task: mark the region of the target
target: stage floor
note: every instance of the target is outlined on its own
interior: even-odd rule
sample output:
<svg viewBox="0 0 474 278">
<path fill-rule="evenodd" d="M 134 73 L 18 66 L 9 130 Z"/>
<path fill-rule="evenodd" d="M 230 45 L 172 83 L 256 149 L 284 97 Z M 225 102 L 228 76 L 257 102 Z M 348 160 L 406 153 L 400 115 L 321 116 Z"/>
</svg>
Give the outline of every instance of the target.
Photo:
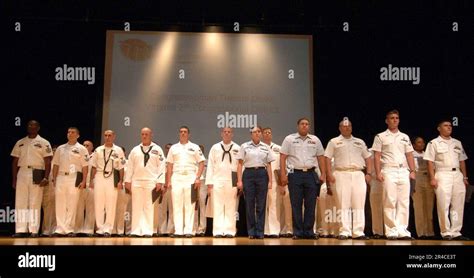
<svg viewBox="0 0 474 278">
<path fill-rule="evenodd" d="M 124 246 L 141 245 L 146 246 L 159 245 L 170 246 L 174 245 L 181 246 L 188 246 L 192 245 L 203 246 L 210 246 L 214 245 L 219 246 L 256 246 L 260 245 L 273 246 L 283 245 L 284 246 L 360 246 L 467 246 L 474 245 L 474 241 L 456 241 L 434 240 L 387 240 L 383 239 L 373 240 L 341 240 L 330 238 L 321 238 L 317 240 L 295 240 L 286 238 L 255 240 L 251 240 L 245 237 L 227 238 L 200 237 L 190 238 L 170 238 L 166 237 L 156 238 L 137 238 L 121 237 L 101 238 L 97 237 L 91 238 L 79 237 L 67 238 L 13 238 L 12 237 L 0 237 L 0 246 L 17 245 L 42 245 L 46 246 L 75 245 L 86 245 Z"/>
</svg>

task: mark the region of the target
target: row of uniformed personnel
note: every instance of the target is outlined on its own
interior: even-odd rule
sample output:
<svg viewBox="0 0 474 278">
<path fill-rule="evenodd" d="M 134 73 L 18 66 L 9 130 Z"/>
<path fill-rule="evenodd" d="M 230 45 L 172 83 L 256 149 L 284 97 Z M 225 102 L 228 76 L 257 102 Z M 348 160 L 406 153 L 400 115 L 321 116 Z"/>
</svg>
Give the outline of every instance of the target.
<svg viewBox="0 0 474 278">
<path fill-rule="evenodd" d="M 439 137 L 431 141 L 422 160 L 418 151 L 416 164 L 413 156 L 414 150 L 408 136 L 398 130 L 399 113 L 395 110 L 387 113 L 386 120 L 388 129 L 376 136 L 372 147 L 373 157 L 362 140 L 352 136 L 352 123 L 346 118 L 338 124 L 341 135 L 330 140 L 325 151 L 318 137 L 309 134 L 310 121 L 304 117 L 297 121 L 297 133 L 286 136 L 281 147 L 271 142 L 271 128 L 264 129 L 262 142 L 262 128 L 256 127 L 251 130 L 251 140 L 239 147 L 232 139 L 232 129 L 224 128 L 221 133 L 222 141 L 214 145 L 210 150 L 205 183 L 212 193 L 214 225 L 213 234 L 217 237 L 235 237 L 237 191 L 242 189 L 246 203 L 247 230 L 250 238 L 261 239 L 264 235 L 292 234 L 294 239 L 318 239 L 314 226 L 315 220 L 316 198 L 323 183 L 325 197 L 334 196 L 334 209 L 324 205 L 325 210 L 320 212 L 322 217 L 339 219 L 336 233 L 340 239 L 364 239 L 364 208 L 367 185 L 377 182 L 382 189 L 383 230 L 374 225 L 374 234 L 383 234 L 389 239 L 411 239 L 411 233 L 407 230 L 409 213 L 410 179 L 417 181 L 415 214 L 420 217 L 427 217 L 428 221 L 417 221 L 417 228 L 423 236 L 432 236 L 429 230 L 429 200 L 422 197 L 431 194 L 426 184 L 427 179 L 436 196 L 441 235 L 445 239 L 467 239 L 461 235 L 464 199 L 467 182 L 465 161 L 467 157 L 460 142 L 451 137 L 452 127 L 450 121 L 443 121 L 438 124 Z M 115 134 L 109 130 L 104 133 L 105 144 L 97 148 L 93 154 L 77 142 L 80 133 L 77 128 L 68 128 L 68 143 L 58 147 L 52 161 L 52 180 L 55 196 L 56 227 L 54 232 L 60 235 L 76 233 L 76 215 L 81 188 L 94 188 L 93 198 L 96 234 L 109 236 L 117 225 L 116 209 L 123 215 L 127 205 L 118 207 L 117 200 L 123 187 L 131 193 L 132 218 L 131 235 L 152 236 L 154 229 L 154 211 L 151 192 L 155 191 L 164 195 L 171 191 L 172 211 L 168 214 L 174 223 L 174 236 L 192 237 L 196 233 L 193 193 L 201 187 L 205 159 L 200 147 L 189 141 L 189 129 L 183 125 L 180 129 L 179 142 L 171 147 L 166 158 L 161 147 L 152 142 L 152 131 L 148 128 L 141 129 L 141 144 L 131 150 L 127 163 L 123 150 L 114 144 Z M 39 123 L 31 120 L 28 124 L 28 136 L 18 141 L 13 150 L 13 185 L 16 189 L 16 212 L 27 209 L 39 214 L 44 184 L 48 185 L 52 151 L 50 143 L 38 135 Z M 20 221 L 16 220 L 16 235 L 27 232 L 37 237 L 40 221 Z M 42 180 L 37 180 L 38 170 L 44 170 Z M 371 198 L 372 211 L 379 210 L 374 205 Z M 94 227 L 84 230 L 89 234 Z M 281 217 L 282 207 L 286 217 Z"/>
</svg>

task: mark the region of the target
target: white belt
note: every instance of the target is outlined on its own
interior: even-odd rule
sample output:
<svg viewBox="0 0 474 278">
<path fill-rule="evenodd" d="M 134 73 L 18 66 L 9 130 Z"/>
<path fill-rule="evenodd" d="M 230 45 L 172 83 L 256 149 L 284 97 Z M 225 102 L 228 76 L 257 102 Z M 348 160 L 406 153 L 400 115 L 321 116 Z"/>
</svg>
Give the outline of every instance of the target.
<svg viewBox="0 0 474 278">
<path fill-rule="evenodd" d="M 460 171 L 461 170 L 457 167 L 442 167 L 434 169 L 438 172 L 441 171 L 452 172 L 456 171 Z"/>
<path fill-rule="evenodd" d="M 58 171 L 58 175 L 69 176 L 76 174 L 78 172 L 70 173 L 71 172 Z"/>
<path fill-rule="evenodd" d="M 42 166 L 33 166 L 29 165 L 27 166 L 22 166 L 19 168 L 35 169 L 44 170 Z"/>
<path fill-rule="evenodd" d="M 382 168 L 406 168 L 404 164 L 388 163 L 384 163 L 383 165 L 382 163 Z"/>
</svg>

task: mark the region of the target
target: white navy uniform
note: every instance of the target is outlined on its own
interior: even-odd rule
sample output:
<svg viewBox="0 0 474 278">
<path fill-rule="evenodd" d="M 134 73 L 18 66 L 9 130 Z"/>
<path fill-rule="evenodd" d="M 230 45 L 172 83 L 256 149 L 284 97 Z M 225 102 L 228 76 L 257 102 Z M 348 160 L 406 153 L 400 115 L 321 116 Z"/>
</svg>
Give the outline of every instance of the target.
<svg viewBox="0 0 474 278">
<path fill-rule="evenodd" d="M 38 184 L 33 184 L 33 169 L 45 170 L 44 158 L 52 156 L 52 151 L 50 143 L 39 135 L 34 138 L 25 137 L 17 141 L 10 155 L 19 159 L 17 165 L 18 169 L 15 198 L 15 212 L 26 217 L 17 217 L 15 224 L 16 233 L 25 233 L 29 232 L 34 234 L 38 234 L 40 223 L 40 213 L 43 190 Z M 33 215 L 25 213 L 20 212 L 33 212 Z"/>
<path fill-rule="evenodd" d="M 122 149 L 113 143 L 112 147 L 107 147 L 104 145 L 97 147 L 94 152 L 93 161 L 93 167 L 96 168 L 96 172 L 94 180 L 94 196 L 95 216 L 97 229 L 96 233 L 100 235 L 107 234 L 111 234 L 114 227 L 116 213 L 116 209 L 118 190 L 114 181 L 114 170 L 120 170 L 124 168 L 125 162 L 125 157 Z"/>
<path fill-rule="evenodd" d="M 364 236 L 365 220 L 364 210 L 367 187 L 363 171 L 366 166 L 365 160 L 371 156 L 364 141 L 355 137 L 346 138 L 341 135 L 330 140 L 325 151 L 325 156 L 334 160 L 333 174 L 335 178 L 335 190 L 332 192 L 336 195 L 338 211 L 341 216 L 341 226 L 339 232 L 339 236 L 353 237 L 355 238 Z"/>
<path fill-rule="evenodd" d="M 390 238 L 402 238 L 411 236 L 410 232 L 407 230 L 409 217 L 410 186 L 409 175 L 409 171 L 406 154 L 414 151 L 409 138 L 407 135 L 399 131 L 393 133 L 389 129 L 375 136 L 374 142 L 372 148 L 374 151 L 381 152 L 381 173 L 384 178 L 383 186 L 384 190 L 383 202 L 384 212 L 384 219 L 385 235 Z"/>
<path fill-rule="evenodd" d="M 78 172 L 83 172 L 84 167 L 88 167 L 88 161 L 89 155 L 87 149 L 82 145 L 77 142 L 73 145 L 67 143 L 58 147 L 54 155 L 52 162 L 53 166 L 58 166 L 58 172 L 55 178 L 55 189 L 56 219 L 57 225 L 55 233 L 61 235 L 74 233 L 75 229 L 75 223 L 79 193 L 80 189 L 75 185 Z M 87 173 L 83 173 L 85 176 Z"/>
<path fill-rule="evenodd" d="M 464 161 L 468 158 L 460 141 L 451 137 L 448 141 L 440 136 L 439 136 L 428 143 L 423 159 L 434 162 L 435 174 L 435 178 L 438 182 L 438 186 L 435 190 L 437 205 L 437 209 L 441 235 L 443 237 L 457 237 L 461 236 L 461 230 L 463 222 L 463 216 L 466 188 L 463 179 L 463 175 L 459 170 L 460 161 Z"/>
<path fill-rule="evenodd" d="M 126 183 L 132 183 L 132 221 L 131 234 L 138 236 L 151 236 L 153 233 L 153 213 L 152 190 L 156 190 L 156 183 L 165 184 L 166 165 L 163 151 L 160 146 L 152 142 L 148 147 L 141 144 L 133 148 L 129 155 L 125 180 Z M 149 156 L 148 160 L 144 159 Z"/>
<path fill-rule="evenodd" d="M 196 179 L 197 179 L 198 163 L 205 161 L 205 158 L 198 145 L 197 145 L 189 141 L 186 144 L 176 143 L 169 150 L 167 158 L 167 163 L 173 164 L 173 171 L 171 175 L 171 192 L 173 207 L 173 216 L 175 228 L 175 235 L 181 236 L 184 235 L 193 235 L 194 213 L 194 205 L 196 204 L 191 203 L 191 190 L 194 190 L 193 185 Z"/>
<path fill-rule="evenodd" d="M 224 144 L 222 141 L 213 145 L 209 153 L 206 177 L 206 185 L 213 185 L 211 197 L 212 198 L 213 236 L 223 236 L 228 235 L 235 236 L 236 232 L 236 212 L 237 190 L 236 185 L 232 185 L 232 172 L 237 172 L 237 155 L 241 147 L 233 141 L 228 144 Z"/>
<path fill-rule="evenodd" d="M 434 236 L 433 218 L 434 200 L 435 195 L 434 190 L 430 183 L 427 166 L 427 161 L 423 159 L 424 152 L 419 153 L 416 151 L 413 152 L 415 163 L 416 174 L 415 191 L 412 196 L 415 218 L 415 223 L 417 236 L 419 237 L 423 236 L 428 237 Z"/>
</svg>

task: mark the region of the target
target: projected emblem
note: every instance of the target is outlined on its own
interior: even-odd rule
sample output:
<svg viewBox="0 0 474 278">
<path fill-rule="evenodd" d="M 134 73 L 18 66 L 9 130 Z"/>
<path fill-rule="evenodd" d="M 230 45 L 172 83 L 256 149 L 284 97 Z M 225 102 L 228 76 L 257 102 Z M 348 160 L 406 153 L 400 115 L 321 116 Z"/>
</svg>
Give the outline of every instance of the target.
<svg viewBox="0 0 474 278">
<path fill-rule="evenodd" d="M 151 55 L 151 47 L 145 42 L 141 40 L 137 39 L 128 39 L 120 42 L 120 46 L 121 52 L 124 56 L 132 60 L 137 61 L 143 61 L 149 59 Z"/>
</svg>

